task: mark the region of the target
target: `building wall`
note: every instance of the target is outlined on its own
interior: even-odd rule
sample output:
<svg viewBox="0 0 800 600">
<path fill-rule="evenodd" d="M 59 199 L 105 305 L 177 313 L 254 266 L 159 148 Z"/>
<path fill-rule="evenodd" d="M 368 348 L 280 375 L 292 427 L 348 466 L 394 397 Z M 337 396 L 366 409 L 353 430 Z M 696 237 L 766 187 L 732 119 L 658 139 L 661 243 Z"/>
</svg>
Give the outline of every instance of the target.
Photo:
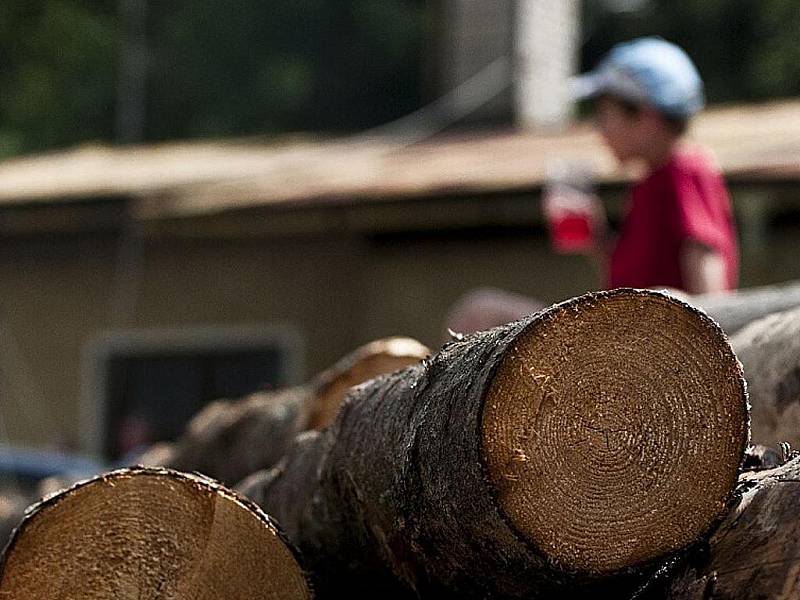
<svg viewBox="0 0 800 600">
<path fill-rule="evenodd" d="M 376 337 L 392 331 L 417 337 L 429 345 L 441 343 L 445 332 L 444 318 L 451 304 L 468 291 L 480 287 L 495 287 L 530 296 L 548 302 L 567 297 L 598 286 L 598 277 L 593 265 L 582 257 L 570 256 L 555 257 L 549 251 L 546 240 L 539 232 L 531 231 L 530 235 L 497 235 L 482 237 L 444 235 L 405 240 L 399 238 L 372 244 L 368 262 L 370 276 L 365 282 L 365 295 L 369 299 L 362 328 L 364 338 Z"/>
<path fill-rule="evenodd" d="M 305 340 L 307 373 L 323 368 L 355 345 L 359 337 L 354 325 L 361 302 L 354 282 L 360 279 L 365 247 L 359 239 L 301 239 L 288 244 L 284 241 L 200 242 L 186 241 L 145 243 L 139 261 L 121 261 L 118 240 L 110 236 L 43 238 L 3 242 L 0 263 L 0 413 L 5 431 L 0 436 L 20 445 L 75 446 L 79 441 L 79 407 L 83 352 L 96 335 L 116 329 L 268 324 L 294 325 Z M 140 266 L 118 275 L 120 264 L 136 264 Z M 118 299 L 120 288 L 126 292 L 124 302 Z"/>
<path fill-rule="evenodd" d="M 56 445 L 74 441 L 77 430 L 77 404 L 81 349 L 93 331 L 109 325 L 109 300 L 116 247 L 114 238 L 110 236 L 60 238 L 50 236 L 15 240 L 7 238 L 0 243 L 0 416 L 4 430 L 0 434 L 14 443 Z"/>
</svg>

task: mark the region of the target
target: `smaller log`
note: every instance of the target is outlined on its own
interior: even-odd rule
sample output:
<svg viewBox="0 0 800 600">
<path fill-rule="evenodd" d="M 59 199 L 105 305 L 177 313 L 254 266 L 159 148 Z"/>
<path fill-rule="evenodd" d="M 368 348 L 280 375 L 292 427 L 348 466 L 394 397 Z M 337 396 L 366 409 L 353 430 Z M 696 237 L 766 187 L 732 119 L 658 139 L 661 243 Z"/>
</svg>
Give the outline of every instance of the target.
<svg viewBox="0 0 800 600">
<path fill-rule="evenodd" d="M 731 338 L 731 344 L 743 366 L 751 403 L 751 433 L 753 442 L 777 448 L 784 442 L 788 442 L 794 447 L 800 446 L 800 308 L 770 315 L 751 324 Z"/>
<path fill-rule="evenodd" d="M 705 551 L 695 555 L 689 565 L 671 583 L 667 597 L 672 600 L 720 600 L 793 599 L 800 598 L 800 519 L 797 508 L 800 504 L 800 459 L 797 458 L 774 470 L 743 474 L 740 478 L 738 503 L 713 535 Z"/>
<path fill-rule="evenodd" d="M 60 600 L 64 599 L 121 600 L 144 598 L 169 598 L 175 600 L 253 600 L 261 599 L 302 600 L 312 598 L 311 589 L 290 545 L 272 520 L 249 501 L 209 479 L 162 469 L 136 469 L 119 470 L 78 484 L 31 507 L 3 553 L 0 563 L 0 598 L 11 600 Z"/>
<path fill-rule="evenodd" d="M 795 308 L 800 306 L 800 282 L 795 281 L 780 284 L 742 289 L 732 293 L 720 294 L 706 294 L 688 297 L 687 301 L 701 308 L 718 323 L 729 336 L 734 334 L 747 325 L 770 314 Z"/>
<path fill-rule="evenodd" d="M 393 372 L 419 362 L 431 354 L 431 350 L 414 339 L 403 337 L 391 337 L 377 340 L 362 346 L 346 356 L 330 368 L 322 372 L 312 381 L 310 386 L 313 391 L 313 398 L 310 403 L 309 420 L 306 429 L 320 430 L 328 426 L 335 420 L 347 392 L 353 387 L 381 375 Z"/>
<path fill-rule="evenodd" d="M 219 480 L 226 485 L 233 485 L 257 470 L 271 467 L 282 456 L 294 437 L 304 430 L 325 428 L 337 415 L 341 404 L 350 388 L 382 374 L 389 373 L 420 361 L 430 354 L 429 349 L 411 338 L 393 337 L 375 341 L 358 348 L 305 385 L 278 391 L 256 393 L 235 402 L 221 400 L 211 403 L 193 418 L 183 436 L 175 443 L 156 444 L 138 459 L 139 463 L 148 466 L 163 466 L 186 472 L 196 471 Z"/>
</svg>

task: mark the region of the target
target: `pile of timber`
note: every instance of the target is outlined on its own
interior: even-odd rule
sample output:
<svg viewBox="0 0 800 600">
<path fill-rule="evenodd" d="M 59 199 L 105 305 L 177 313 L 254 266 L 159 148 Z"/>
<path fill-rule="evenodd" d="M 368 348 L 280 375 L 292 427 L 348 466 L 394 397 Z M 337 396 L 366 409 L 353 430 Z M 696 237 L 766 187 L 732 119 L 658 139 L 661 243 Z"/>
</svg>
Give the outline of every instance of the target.
<svg viewBox="0 0 800 600">
<path fill-rule="evenodd" d="M 685 550 L 721 518 L 731 497 L 747 442 L 747 402 L 741 368 L 719 327 L 701 312 L 669 296 L 648 292 L 621 291 L 583 296 L 502 327 L 454 341 L 424 363 L 367 384 L 354 391 L 332 427 L 301 437 L 273 471 L 256 475 L 240 488 L 275 517 L 298 547 L 319 591 L 332 597 L 355 589 L 360 596 L 385 595 L 532 598 L 604 591 L 621 598 L 668 557 Z"/>
<path fill-rule="evenodd" d="M 235 493 L 210 480 L 163 469 L 139 468 L 113 473 L 57 494 L 31 509 L 4 553 L 0 573 L 0 598 L 334 598 L 338 597 L 431 598 L 800 598 L 800 514 L 800 460 L 765 447 L 748 447 L 750 414 L 744 376 L 753 390 L 753 431 L 759 433 L 765 415 L 793 392 L 787 374 L 798 367 L 791 327 L 800 322 L 800 312 L 771 317 L 742 330 L 730 343 L 717 322 L 675 296 L 649 291 L 620 290 L 581 296 L 501 327 L 458 338 L 430 357 L 411 359 L 347 390 L 344 380 L 324 419 L 316 420 L 320 383 L 269 395 L 274 411 L 239 410 L 253 399 L 224 406 L 235 418 L 201 418 L 164 457 L 190 456 L 186 470 L 208 471 L 232 485 L 247 470 Z M 260 457 L 226 472 L 224 459 L 235 457 L 238 447 Z M 270 413 L 269 426 L 248 430 L 248 421 Z"/>
<path fill-rule="evenodd" d="M 284 390 L 259 392 L 238 400 L 221 400 L 210 403 L 193 418 L 185 431 L 175 443 L 156 443 L 136 460 L 138 465 L 163 467 L 186 472 L 197 472 L 231 486 L 253 472 L 271 467 L 285 452 L 297 434 L 310 429 L 322 429 L 333 421 L 349 389 L 379 375 L 391 372 L 420 361 L 430 354 L 430 350 L 414 339 L 403 337 L 390 337 L 373 341 L 358 348 L 305 384 Z M 40 482 L 35 498 L 17 494 L 0 496 L 0 546 L 7 540 L 29 504 L 39 498 L 74 484 L 78 480 L 52 476 Z"/>
</svg>

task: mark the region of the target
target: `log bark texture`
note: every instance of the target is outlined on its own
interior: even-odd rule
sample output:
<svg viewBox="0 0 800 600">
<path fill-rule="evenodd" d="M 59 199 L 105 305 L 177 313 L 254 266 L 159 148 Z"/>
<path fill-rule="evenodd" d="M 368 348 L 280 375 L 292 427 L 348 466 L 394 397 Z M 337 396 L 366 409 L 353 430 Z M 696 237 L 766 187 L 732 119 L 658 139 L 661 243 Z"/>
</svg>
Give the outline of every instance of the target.
<svg viewBox="0 0 800 600">
<path fill-rule="evenodd" d="M 782 465 L 785 461 L 781 453 L 773 448 L 760 444 L 756 444 L 747 448 L 743 465 L 743 471 L 759 471 L 773 469 Z"/>
<path fill-rule="evenodd" d="M 0 598 L 11 600 L 128 600 L 166 598 L 174 600 L 300 600 L 312 598 L 311 589 L 293 550 L 272 521 L 256 505 L 210 480 L 166 470 L 131 469 L 113 472 L 74 486 L 33 506 L 5 549 L 0 564 Z"/>
<path fill-rule="evenodd" d="M 705 551 L 696 555 L 686 570 L 675 578 L 669 590 L 668 598 L 673 600 L 794 600 L 800 597 L 800 475 L 800 459 L 796 458 L 782 466 L 771 470 L 741 475 L 738 493 L 741 499 L 712 536 Z"/>
<path fill-rule="evenodd" d="M 240 488 L 277 518 L 300 549 L 322 597 L 377 594 L 388 596 L 541 598 L 600 589 L 619 596 L 663 557 L 677 551 L 704 534 L 723 512 L 736 481 L 747 440 L 747 404 L 741 370 L 721 330 L 703 314 L 673 298 L 652 292 L 624 290 L 583 296 L 517 322 L 450 343 L 431 359 L 353 389 L 331 428 L 299 437 L 284 459 L 272 471 L 254 475 Z"/>
<path fill-rule="evenodd" d="M 257 393 L 237 401 L 222 400 L 211 403 L 193 418 L 182 437 L 174 443 L 157 444 L 139 457 L 138 462 L 147 466 L 162 466 L 186 472 L 196 471 L 217 479 L 227 485 L 233 485 L 255 471 L 272 466 L 284 453 L 297 434 L 308 429 L 322 429 L 333 421 L 349 388 L 381 374 L 387 373 L 420 361 L 431 352 L 414 339 L 394 337 L 378 340 L 358 348 L 305 385 L 278 391 Z"/>
<path fill-rule="evenodd" d="M 800 446 L 800 308 L 770 315 L 751 324 L 732 337 L 731 343 L 743 365 L 751 402 L 752 438 L 754 442 L 777 448 L 781 442 L 788 442 L 795 447 Z"/>
</svg>

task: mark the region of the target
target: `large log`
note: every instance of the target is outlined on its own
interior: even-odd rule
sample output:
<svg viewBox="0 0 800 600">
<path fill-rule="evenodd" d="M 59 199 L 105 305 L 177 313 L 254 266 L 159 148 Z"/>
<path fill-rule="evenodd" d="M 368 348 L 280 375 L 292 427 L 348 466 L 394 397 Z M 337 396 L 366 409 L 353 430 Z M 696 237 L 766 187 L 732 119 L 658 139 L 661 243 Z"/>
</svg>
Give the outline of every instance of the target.
<svg viewBox="0 0 800 600">
<path fill-rule="evenodd" d="M 598 587 L 619 593 L 664 556 L 677 552 L 704 534 L 723 512 L 738 474 L 748 436 L 746 395 L 740 366 L 719 327 L 700 312 L 670 296 L 644 291 L 621 290 L 583 296 L 516 322 L 450 343 L 431 359 L 352 390 L 334 424 L 322 432 L 303 435 L 273 471 L 255 475 L 240 488 L 276 516 L 299 547 L 321 595 L 414 593 L 426 596 L 539 598 Z"/>
<path fill-rule="evenodd" d="M 800 459 L 796 458 L 782 467 L 767 471 L 743 475 L 740 481 L 741 499 L 711 538 L 707 549 L 696 556 L 683 573 L 677 576 L 671 584 L 668 597 L 673 600 L 761 600 L 765 599 L 790 600 L 800 598 L 800 500 Z"/>
<path fill-rule="evenodd" d="M 751 324 L 732 337 L 731 343 L 743 365 L 751 402 L 752 436 L 754 442 L 777 448 L 781 442 L 788 442 L 794 446 L 800 446 L 800 308 L 768 316 Z"/>
<path fill-rule="evenodd" d="M 114 472 L 77 485 L 32 507 L 3 553 L 0 565 L 0 598 L 11 600 L 126 600 L 166 598 L 174 600 L 303 600 L 313 595 L 293 551 L 272 521 L 251 502 L 207 479 L 171 471 L 134 469 Z"/>
<path fill-rule="evenodd" d="M 295 435 L 308 429 L 321 429 L 333 421 L 349 388 L 379 375 L 397 370 L 422 360 L 430 354 L 429 349 L 411 338 L 394 337 L 378 340 L 360 347 L 320 374 L 306 385 L 273 392 L 256 393 L 238 401 L 217 401 L 210 404 L 193 418 L 184 434 L 173 444 L 157 444 L 137 459 L 138 463 L 148 466 L 163 466 L 186 472 L 195 471 L 217 479 L 227 485 L 233 485 L 254 471 L 272 466 L 285 452 Z"/>
</svg>

